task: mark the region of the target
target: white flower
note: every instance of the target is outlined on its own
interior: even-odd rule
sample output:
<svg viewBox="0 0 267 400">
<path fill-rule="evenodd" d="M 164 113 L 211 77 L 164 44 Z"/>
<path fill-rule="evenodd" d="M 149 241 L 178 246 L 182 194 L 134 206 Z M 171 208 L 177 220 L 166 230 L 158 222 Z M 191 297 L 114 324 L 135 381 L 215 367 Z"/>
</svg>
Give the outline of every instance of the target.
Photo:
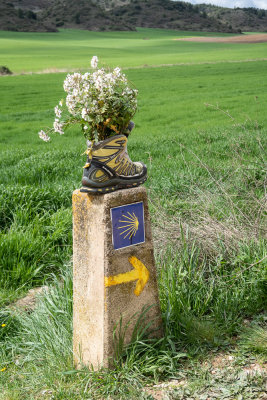
<svg viewBox="0 0 267 400">
<path fill-rule="evenodd" d="M 116 75 L 119 76 L 121 75 L 121 71 L 119 67 L 116 67 L 113 72 L 116 77 Z"/>
<path fill-rule="evenodd" d="M 91 60 L 91 67 L 94 69 L 96 69 L 98 64 L 98 57 L 97 56 L 93 56 Z"/>
<path fill-rule="evenodd" d="M 59 133 L 60 135 L 64 134 L 64 133 L 63 129 L 64 125 L 63 123 L 60 123 L 58 119 L 55 119 L 53 126 L 54 127 L 54 131 Z"/>
<path fill-rule="evenodd" d="M 54 109 L 55 113 L 54 131 L 62 135 L 65 129 L 69 124 L 78 123 L 82 128 L 84 135 L 91 139 L 97 137 L 95 133 L 99 128 L 104 136 L 109 127 L 104 121 L 112 120 L 119 124 L 122 128 L 136 111 L 137 105 L 137 90 L 132 88 L 127 79 L 119 67 L 112 70 L 98 69 L 98 59 L 95 55 L 91 61 L 92 70 L 83 74 L 79 73 L 68 74 L 65 79 L 63 87 L 66 94 L 65 104 L 70 116 L 63 120 L 63 113 L 62 109 L 63 103 L 62 99 Z M 42 133 L 38 135 L 46 141 L 50 139 L 42 130 Z"/>
<path fill-rule="evenodd" d="M 59 118 L 61 117 L 62 110 L 57 106 L 54 108 L 55 115 Z"/>
<path fill-rule="evenodd" d="M 83 107 L 82 112 L 81 114 L 83 119 L 86 120 L 87 116 L 88 116 L 87 111 L 87 110 L 88 109 L 84 108 Z"/>
<path fill-rule="evenodd" d="M 38 133 L 40 139 L 41 139 L 46 142 L 50 141 L 50 137 L 42 130 Z"/>
</svg>

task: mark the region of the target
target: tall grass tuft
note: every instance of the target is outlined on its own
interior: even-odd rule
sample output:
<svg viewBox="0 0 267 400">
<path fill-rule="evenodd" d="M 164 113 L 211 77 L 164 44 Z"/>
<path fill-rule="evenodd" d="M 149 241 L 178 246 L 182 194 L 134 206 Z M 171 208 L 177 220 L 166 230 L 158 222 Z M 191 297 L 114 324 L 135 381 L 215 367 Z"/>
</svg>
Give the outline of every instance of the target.
<svg viewBox="0 0 267 400">
<path fill-rule="evenodd" d="M 242 348 L 247 352 L 251 352 L 259 354 L 264 358 L 264 359 L 266 363 L 267 357 L 267 334 L 266 323 L 261 326 L 257 325 L 244 329 L 241 335 L 239 343 L 240 343 L 241 347 Z"/>
<path fill-rule="evenodd" d="M 163 252 L 158 255 L 158 262 L 160 266 L 160 285 L 161 303 L 166 325 L 167 332 L 176 338 L 178 342 L 198 348 L 206 345 L 211 346 L 217 346 L 236 333 L 243 318 L 247 315 L 252 315 L 262 310 L 266 305 L 264 268 L 253 263 L 256 257 L 260 258 L 265 254 L 263 244 L 253 245 L 254 252 L 250 247 L 250 253 L 245 245 L 241 246 L 239 251 L 227 259 L 221 258 L 211 261 L 200 256 L 200 251 L 195 244 L 189 244 L 185 243 L 183 248 L 174 253 L 170 246 L 167 252 Z"/>
</svg>

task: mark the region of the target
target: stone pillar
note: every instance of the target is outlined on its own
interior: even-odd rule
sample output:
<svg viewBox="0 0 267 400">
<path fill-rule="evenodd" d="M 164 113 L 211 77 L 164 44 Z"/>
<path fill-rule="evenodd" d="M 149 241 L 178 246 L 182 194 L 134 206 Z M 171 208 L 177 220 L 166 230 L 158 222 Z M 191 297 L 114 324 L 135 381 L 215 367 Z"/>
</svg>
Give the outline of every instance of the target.
<svg viewBox="0 0 267 400">
<path fill-rule="evenodd" d="M 113 333 L 115 329 L 118 338 L 120 328 L 122 333 L 127 325 L 124 338 L 124 344 L 130 343 L 138 318 L 141 314 L 145 316 L 145 324 L 149 325 L 150 334 L 159 338 L 162 334 L 162 329 L 151 230 L 146 191 L 144 187 L 121 190 L 102 195 L 93 195 L 77 190 L 73 192 L 73 267 L 74 271 L 73 280 L 73 339 L 74 361 L 77 367 L 84 365 L 91 366 L 95 369 L 111 366 L 116 350 L 117 343 L 113 339 Z"/>
</svg>

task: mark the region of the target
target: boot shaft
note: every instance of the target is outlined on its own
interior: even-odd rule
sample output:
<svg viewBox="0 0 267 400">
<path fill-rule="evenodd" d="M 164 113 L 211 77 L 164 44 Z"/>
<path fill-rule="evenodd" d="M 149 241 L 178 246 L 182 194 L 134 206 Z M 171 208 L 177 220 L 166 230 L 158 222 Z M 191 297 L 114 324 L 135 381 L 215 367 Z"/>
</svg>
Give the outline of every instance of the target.
<svg viewBox="0 0 267 400">
<path fill-rule="evenodd" d="M 117 135 L 112 137 L 93 145 L 91 154 L 92 162 L 96 162 L 108 167 L 117 172 L 117 174 L 125 176 L 131 176 L 137 174 L 139 169 L 139 163 L 132 162 L 128 154 L 127 149 L 127 137 L 123 135 Z"/>
</svg>

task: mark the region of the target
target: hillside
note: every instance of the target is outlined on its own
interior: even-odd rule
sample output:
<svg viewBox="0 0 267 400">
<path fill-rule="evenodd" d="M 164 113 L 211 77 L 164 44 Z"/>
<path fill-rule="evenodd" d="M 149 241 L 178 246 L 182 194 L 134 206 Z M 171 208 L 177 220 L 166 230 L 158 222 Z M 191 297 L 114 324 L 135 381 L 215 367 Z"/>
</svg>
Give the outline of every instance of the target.
<svg viewBox="0 0 267 400">
<path fill-rule="evenodd" d="M 32 32 L 36 31 L 45 32 L 57 31 L 58 27 L 74 28 L 92 30 L 105 30 L 105 27 L 110 30 L 129 30 L 133 29 L 127 23 L 120 21 L 116 25 L 116 16 L 95 4 L 92 0 L 77 0 L 74 2 L 70 0 L 36 0 L 13 0 L 15 1 L 2 0 L 3 2 L 0 8 L 0 30 L 28 31 Z"/>
<path fill-rule="evenodd" d="M 193 5 L 182 1 L 160 0 L 80 0 L 73 1 L 69 0 L 2 0 L 0 7 L 0 30 L 27 31 L 56 31 L 58 27 L 82 29 L 99 31 L 112 30 L 133 30 L 137 27 L 161 28 L 168 29 L 225 32 L 258 31 L 267 31 L 267 13 L 263 10 L 249 8 L 245 9 L 232 9 L 207 5 Z"/>
<path fill-rule="evenodd" d="M 0 7 L 0 30 L 21 31 L 28 31 L 33 32 L 37 31 L 42 32 L 47 32 L 56 31 L 55 25 L 49 21 L 43 19 L 40 13 L 38 17 L 36 11 L 41 12 L 41 13 L 45 6 L 46 0 L 35 1 L 29 1 L 25 0 L 19 1 L 15 1 L 11 2 L 7 0 L 1 0 Z"/>
<path fill-rule="evenodd" d="M 208 17 L 205 13 L 199 11 L 197 7 L 189 3 L 181 2 L 175 2 L 167 0 L 151 0 L 153 1 L 132 0 L 129 4 L 114 8 L 113 12 L 118 18 L 129 21 L 132 26 L 142 27 L 157 28 L 189 30 L 198 30 L 228 32 L 230 28 L 217 19 L 212 16 Z M 234 31 L 233 27 L 230 31 Z"/>
<path fill-rule="evenodd" d="M 267 11 L 262 9 L 248 8 L 236 8 L 234 9 L 214 6 L 202 4 L 197 7 L 199 7 L 200 12 L 205 12 L 208 16 L 216 19 L 223 23 L 227 22 L 227 24 L 241 31 L 250 31 L 267 32 Z"/>
</svg>

